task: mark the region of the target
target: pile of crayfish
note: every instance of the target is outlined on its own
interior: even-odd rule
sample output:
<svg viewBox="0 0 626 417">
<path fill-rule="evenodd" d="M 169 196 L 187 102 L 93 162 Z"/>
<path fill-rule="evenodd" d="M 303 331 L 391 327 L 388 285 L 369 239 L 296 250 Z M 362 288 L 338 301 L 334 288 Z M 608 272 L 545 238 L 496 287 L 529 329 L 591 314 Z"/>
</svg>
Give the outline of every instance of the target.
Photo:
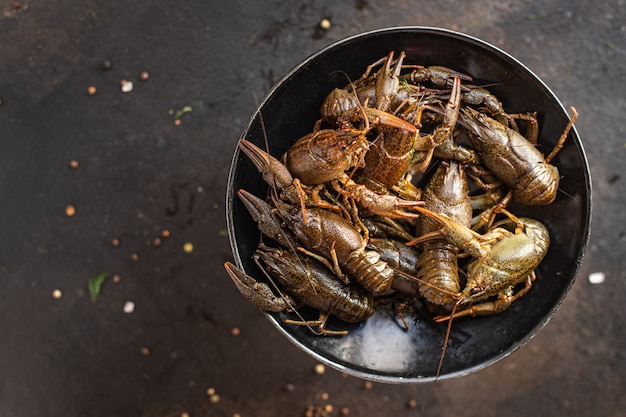
<svg viewBox="0 0 626 417">
<path fill-rule="evenodd" d="M 274 289 L 227 262 L 224 267 L 241 293 L 264 312 L 295 311 L 304 304 L 320 312 L 318 320 L 289 319 L 285 322 L 305 326 L 322 335 L 344 335 L 347 331 L 326 328 L 329 314 L 352 324 L 372 316 L 379 300 L 391 294 L 400 294 L 424 304 L 437 322 L 455 317 L 487 315 L 501 312 L 531 289 L 536 269 L 548 251 L 550 240 L 548 228 L 536 219 L 518 217 L 508 209 L 510 202 L 525 205 L 546 205 L 554 202 L 559 184 L 559 171 L 550 163 L 562 147 L 577 116 L 575 109 L 555 147 L 547 156 L 536 150 L 539 128 L 536 112 L 507 114 L 501 101 L 486 88 L 472 84 L 472 76 L 442 66 L 406 65 L 404 51 L 397 58 L 391 53 L 369 66 L 358 80 L 329 92 L 320 109 L 321 119 L 279 158 L 243 139 L 238 147 L 252 161 L 269 186 L 269 195 L 261 198 L 241 189 L 237 192 L 264 237 L 253 257 Z"/>
</svg>

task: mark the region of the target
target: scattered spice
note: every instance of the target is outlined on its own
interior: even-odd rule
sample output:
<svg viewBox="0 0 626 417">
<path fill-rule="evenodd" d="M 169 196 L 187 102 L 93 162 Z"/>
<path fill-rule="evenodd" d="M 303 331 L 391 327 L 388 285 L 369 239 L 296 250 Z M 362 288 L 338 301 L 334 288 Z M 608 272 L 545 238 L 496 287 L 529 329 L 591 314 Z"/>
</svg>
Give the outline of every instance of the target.
<svg viewBox="0 0 626 417">
<path fill-rule="evenodd" d="M 175 119 L 174 124 L 178 126 L 179 125 L 182 123 L 180 119 Z"/>
<path fill-rule="evenodd" d="M 330 412 L 331 414 L 333 407 L 329 404 L 323 407 L 319 406 L 308 405 L 304 413 L 305 417 L 330 417 Z"/>
<path fill-rule="evenodd" d="M 141 350 L 141 354 L 144 356 L 149 356 L 151 352 L 149 348 L 147 347 L 142 347 Z"/>
<path fill-rule="evenodd" d="M 183 246 L 183 250 L 184 252 L 189 254 L 193 252 L 193 244 L 189 242 L 185 242 Z"/>
<path fill-rule="evenodd" d="M 135 306 L 134 302 L 130 301 L 127 301 L 124 306 L 123 309 L 124 312 L 128 314 L 132 313 L 134 310 Z"/>
<path fill-rule="evenodd" d="M 237 327 L 233 327 L 231 330 L 231 335 L 234 336 L 239 336 L 240 334 L 240 329 Z"/>
<path fill-rule="evenodd" d="M 329 394 L 327 393 L 322 393 L 321 395 L 321 399 L 325 401 L 329 399 Z"/>
<path fill-rule="evenodd" d="M 413 409 L 417 407 L 418 404 L 417 401 L 418 400 L 412 399 L 410 400 L 409 400 L 407 404 L 407 408 Z"/>
<path fill-rule="evenodd" d="M 140 258 L 138 253 L 132 253 L 130 257 L 133 262 L 137 262 L 139 259 Z"/>
<path fill-rule="evenodd" d="M 604 272 L 594 272 L 589 275 L 588 279 L 591 284 L 600 284 L 604 282 L 606 278 L 606 276 Z"/>
<path fill-rule="evenodd" d="M 111 69 L 112 67 L 112 62 L 108 60 L 104 60 L 100 65 L 100 67 L 103 71 L 107 71 Z"/>
<path fill-rule="evenodd" d="M 65 213 L 68 217 L 71 217 L 75 215 L 76 213 L 76 209 L 74 205 L 69 204 L 69 205 L 66 206 Z"/>
<path fill-rule="evenodd" d="M 75 169 L 76 169 L 80 166 L 79 161 L 75 160 L 71 160 L 69 164 L 70 168 Z"/>
<path fill-rule="evenodd" d="M 121 243 L 120 239 L 118 238 L 113 238 L 111 242 L 112 246 L 115 247 L 119 247 Z"/>
<path fill-rule="evenodd" d="M 372 389 L 373 385 L 374 384 L 370 381 L 365 381 L 363 387 L 365 390 L 369 390 Z"/>
<path fill-rule="evenodd" d="M 97 92 L 97 88 L 94 86 L 92 85 L 87 88 L 87 94 L 91 96 L 95 95 Z"/>
<path fill-rule="evenodd" d="M 349 414 L 350 413 L 350 409 L 347 407 L 342 407 L 340 410 L 340 415 L 345 416 Z"/>
<path fill-rule="evenodd" d="M 112 278 L 113 283 L 118 284 L 120 281 L 120 276 L 116 274 Z"/>
<path fill-rule="evenodd" d="M 58 299 L 60 299 L 62 296 L 62 291 L 58 289 L 55 289 L 52 293 L 53 298 Z"/>
<path fill-rule="evenodd" d="M 148 72 L 144 71 L 140 73 L 139 78 L 141 81 L 145 81 L 149 79 L 150 76 Z"/>
<path fill-rule="evenodd" d="M 92 302 L 96 302 L 97 299 L 101 291 L 103 285 L 110 273 L 107 271 L 103 271 L 96 275 L 89 278 L 88 281 L 88 289 L 90 296 Z"/>
<path fill-rule="evenodd" d="M 125 93 L 131 92 L 133 89 L 133 85 L 132 81 L 131 81 L 124 79 L 120 81 L 121 91 Z"/>
<path fill-rule="evenodd" d="M 325 367 L 323 364 L 319 364 L 319 363 L 315 365 L 314 370 L 316 374 L 321 375 L 325 373 Z"/>
<path fill-rule="evenodd" d="M 152 241 L 152 245 L 155 247 L 157 247 L 161 245 L 162 241 L 163 240 L 159 237 L 155 237 Z"/>
<path fill-rule="evenodd" d="M 330 20 L 325 18 L 321 20 L 319 25 L 321 29 L 326 30 L 327 30 L 331 27 L 331 23 Z"/>
<path fill-rule="evenodd" d="M 216 392 L 217 391 L 213 388 L 208 388 L 206 392 L 209 397 L 209 401 L 214 404 L 219 402 L 221 398 L 220 397 Z"/>
<path fill-rule="evenodd" d="M 168 229 L 164 229 L 161 233 L 161 236 L 164 238 L 166 238 L 170 236 L 170 231 Z"/>
</svg>

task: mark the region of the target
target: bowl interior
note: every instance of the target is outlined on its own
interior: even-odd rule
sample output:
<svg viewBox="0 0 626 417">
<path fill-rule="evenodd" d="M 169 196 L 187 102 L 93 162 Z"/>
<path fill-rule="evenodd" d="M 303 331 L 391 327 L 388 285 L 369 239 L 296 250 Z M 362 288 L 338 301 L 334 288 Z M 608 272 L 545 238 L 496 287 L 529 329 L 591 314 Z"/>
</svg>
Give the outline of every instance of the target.
<svg viewBox="0 0 626 417">
<path fill-rule="evenodd" d="M 483 41 L 453 32 L 434 28 L 404 27 L 373 31 L 340 41 L 314 54 L 286 75 L 266 96 L 252 116 L 241 137 L 264 149 L 266 134 L 271 153 L 278 157 L 300 137 L 310 132 L 319 116 L 319 108 L 326 95 L 335 87 L 343 87 L 347 82 L 346 76 L 356 80 L 368 65 L 392 51 L 406 51 L 406 63 L 446 66 L 471 75 L 477 84 L 494 84 L 489 88 L 502 102 L 507 113 L 538 111 L 540 120 L 540 145 L 545 154 L 550 151 L 568 122 L 568 114 L 559 101 L 538 77 L 509 55 Z M 513 213 L 542 221 L 550 230 L 551 244 L 547 255 L 537 270 L 537 279 L 530 292 L 502 313 L 488 317 L 455 319 L 440 378 L 460 376 L 485 367 L 508 355 L 531 338 L 556 311 L 572 284 L 583 257 L 589 234 L 591 203 L 591 184 L 585 154 L 576 130 L 572 129 L 563 149 L 553 161 L 561 175 L 560 190 L 553 205 L 539 207 L 513 206 Z M 417 314 L 409 318 L 410 330 L 400 329 L 391 309 L 377 312 L 370 319 L 352 328 L 348 336 L 336 337 L 315 336 L 305 327 L 282 324 L 283 314 L 269 314 L 270 319 L 281 332 L 301 348 L 321 361 L 342 371 L 356 376 L 383 382 L 427 382 L 435 378 L 447 323 L 434 323 L 431 317 Z M 234 154 L 227 191 L 227 220 L 235 263 L 259 281 L 265 280 L 251 258 L 259 242 L 259 231 L 235 193 L 241 188 L 264 198 L 268 188 L 251 162 L 237 149 Z"/>
</svg>

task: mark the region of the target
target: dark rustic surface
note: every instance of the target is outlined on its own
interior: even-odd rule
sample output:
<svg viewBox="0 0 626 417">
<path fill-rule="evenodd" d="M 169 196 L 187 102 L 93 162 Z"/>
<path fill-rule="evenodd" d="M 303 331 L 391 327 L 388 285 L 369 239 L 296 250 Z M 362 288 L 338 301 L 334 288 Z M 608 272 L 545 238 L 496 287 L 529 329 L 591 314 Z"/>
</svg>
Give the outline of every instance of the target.
<svg viewBox="0 0 626 417">
<path fill-rule="evenodd" d="M 587 152 L 594 186 L 594 207 L 591 239 L 579 277 L 559 311 L 539 334 L 513 355 L 476 374 L 439 383 L 429 415 L 536 416 L 618 416 L 623 414 L 626 367 L 623 304 L 626 295 L 623 211 L 625 146 L 626 15 L 623 2 L 601 0 L 593 3 L 560 1 L 384 2 L 361 0 L 349 2 L 309 1 L 293 5 L 283 2 L 111 2 L 53 0 L 0 3 L 0 231 L 0 416 L 234 416 L 304 415 L 308 406 L 333 405 L 332 416 L 347 408 L 351 415 L 418 415 L 431 394 L 432 385 L 370 385 L 327 368 L 321 376 L 314 371 L 316 362 L 278 334 L 274 327 L 239 295 L 221 267 L 231 256 L 225 229 L 224 200 L 230 158 L 240 134 L 258 99 L 287 71 L 314 51 L 346 36 L 381 27 L 405 25 L 428 25 L 458 30 L 491 42 L 518 58 L 545 81 L 567 107 L 575 105 L 581 115 L 576 125 Z M 112 271 L 96 303 L 90 302 L 87 279 L 103 271 Z M 587 278 L 593 271 L 606 273 L 605 283 L 593 285 Z M 178 125 L 168 110 L 178 111 L 191 106 Z M 167 228 L 172 234 L 155 247 L 151 241 Z M 119 87 L 122 79 L 133 81 L 133 90 L 124 94 Z M 77 207 L 73 218 L 64 213 L 68 203 Z M 123 312 L 127 300 L 135 303 L 132 313 Z M 321 31 L 319 24 L 326 17 L 331 29 Z M 191 254 L 182 249 L 186 242 L 194 244 Z M 145 82 L 138 78 L 143 70 L 151 75 Z M 91 85 L 98 88 L 94 97 L 86 93 Z M 107 71 L 100 67 L 106 59 L 113 65 Z M 68 167 L 71 160 L 79 161 L 79 168 Z M 219 397 L 207 395 L 211 387 Z"/>
</svg>

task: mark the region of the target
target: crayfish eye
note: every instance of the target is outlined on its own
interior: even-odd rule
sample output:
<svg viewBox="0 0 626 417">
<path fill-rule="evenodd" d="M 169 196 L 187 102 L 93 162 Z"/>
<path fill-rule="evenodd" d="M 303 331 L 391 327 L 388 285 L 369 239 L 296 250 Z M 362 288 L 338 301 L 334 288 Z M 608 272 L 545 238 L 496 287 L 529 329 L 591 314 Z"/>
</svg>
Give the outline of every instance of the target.
<svg viewBox="0 0 626 417">
<path fill-rule="evenodd" d="M 473 287 L 472 289 L 471 287 L 470 293 L 471 295 L 475 295 L 480 293 L 482 291 L 480 287 Z"/>
<path fill-rule="evenodd" d="M 347 147 L 347 143 L 344 141 L 340 141 L 338 142 L 338 146 L 342 151 L 345 150 Z"/>
</svg>

